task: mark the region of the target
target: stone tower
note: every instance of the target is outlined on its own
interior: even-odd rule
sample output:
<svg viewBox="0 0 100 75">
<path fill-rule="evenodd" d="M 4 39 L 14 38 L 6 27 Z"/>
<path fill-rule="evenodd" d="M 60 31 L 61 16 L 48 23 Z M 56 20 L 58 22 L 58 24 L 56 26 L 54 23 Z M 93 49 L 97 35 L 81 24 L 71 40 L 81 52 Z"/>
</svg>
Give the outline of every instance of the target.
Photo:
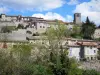
<svg viewBox="0 0 100 75">
<path fill-rule="evenodd" d="M 74 23 L 80 25 L 81 23 L 81 13 L 75 13 L 74 16 Z"/>
</svg>

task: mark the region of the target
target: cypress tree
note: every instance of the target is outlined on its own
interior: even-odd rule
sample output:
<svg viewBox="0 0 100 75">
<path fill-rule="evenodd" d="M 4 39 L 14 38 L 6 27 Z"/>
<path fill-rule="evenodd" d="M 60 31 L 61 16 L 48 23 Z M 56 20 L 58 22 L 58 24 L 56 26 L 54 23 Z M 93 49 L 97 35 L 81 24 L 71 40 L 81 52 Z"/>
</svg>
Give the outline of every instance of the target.
<svg viewBox="0 0 100 75">
<path fill-rule="evenodd" d="M 92 39 L 93 37 L 94 31 L 95 33 L 96 25 L 95 26 L 94 22 L 90 22 L 89 18 L 87 16 L 86 21 L 86 22 L 82 24 L 82 26 L 81 33 L 84 39 Z"/>
</svg>

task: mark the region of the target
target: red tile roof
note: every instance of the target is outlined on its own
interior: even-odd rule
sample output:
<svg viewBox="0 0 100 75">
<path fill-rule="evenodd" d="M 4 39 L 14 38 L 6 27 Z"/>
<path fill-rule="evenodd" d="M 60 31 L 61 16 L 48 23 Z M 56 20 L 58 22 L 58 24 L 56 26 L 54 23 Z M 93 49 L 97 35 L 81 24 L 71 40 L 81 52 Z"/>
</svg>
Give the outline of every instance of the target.
<svg viewBox="0 0 100 75">
<path fill-rule="evenodd" d="M 96 46 L 99 45 L 95 42 L 77 42 L 78 45 L 89 46 Z"/>
</svg>

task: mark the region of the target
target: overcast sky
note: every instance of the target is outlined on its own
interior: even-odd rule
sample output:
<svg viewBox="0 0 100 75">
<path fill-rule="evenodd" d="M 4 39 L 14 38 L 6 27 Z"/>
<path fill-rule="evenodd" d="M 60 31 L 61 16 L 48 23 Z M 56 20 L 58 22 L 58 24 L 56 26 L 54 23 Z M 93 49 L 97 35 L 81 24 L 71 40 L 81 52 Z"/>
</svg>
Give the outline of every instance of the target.
<svg viewBox="0 0 100 75">
<path fill-rule="evenodd" d="M 75 12 L 80 13 L 81 13 L 82 17 L 82 21 L 85 21 L 86 17 L 88 16 L 90 20 L 94 22 L 98 25 L 100 25 L 100 0 L 0 0 L 0 13 L 4 13 L 8 15 L 19 15 L 28 16 L 41 17 L 45 19 L 57 19 L 62 20 L 68 22 L 74 21 L 73 20 L 73 15 Z"/>
</svg>

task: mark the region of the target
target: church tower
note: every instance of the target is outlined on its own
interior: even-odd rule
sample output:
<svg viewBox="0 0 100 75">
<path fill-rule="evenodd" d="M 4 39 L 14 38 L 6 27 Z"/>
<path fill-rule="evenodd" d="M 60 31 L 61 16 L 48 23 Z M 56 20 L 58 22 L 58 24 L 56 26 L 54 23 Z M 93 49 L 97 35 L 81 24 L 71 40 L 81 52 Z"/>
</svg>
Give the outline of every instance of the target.
<svg viewBox="0 0 100 75">
<path fill-rule="evenodd" d="M 75 13 L 74 16 L 74 23 L 78 25 L 82 24 L 81 23 L 81 13 Z"/>
</svg>

